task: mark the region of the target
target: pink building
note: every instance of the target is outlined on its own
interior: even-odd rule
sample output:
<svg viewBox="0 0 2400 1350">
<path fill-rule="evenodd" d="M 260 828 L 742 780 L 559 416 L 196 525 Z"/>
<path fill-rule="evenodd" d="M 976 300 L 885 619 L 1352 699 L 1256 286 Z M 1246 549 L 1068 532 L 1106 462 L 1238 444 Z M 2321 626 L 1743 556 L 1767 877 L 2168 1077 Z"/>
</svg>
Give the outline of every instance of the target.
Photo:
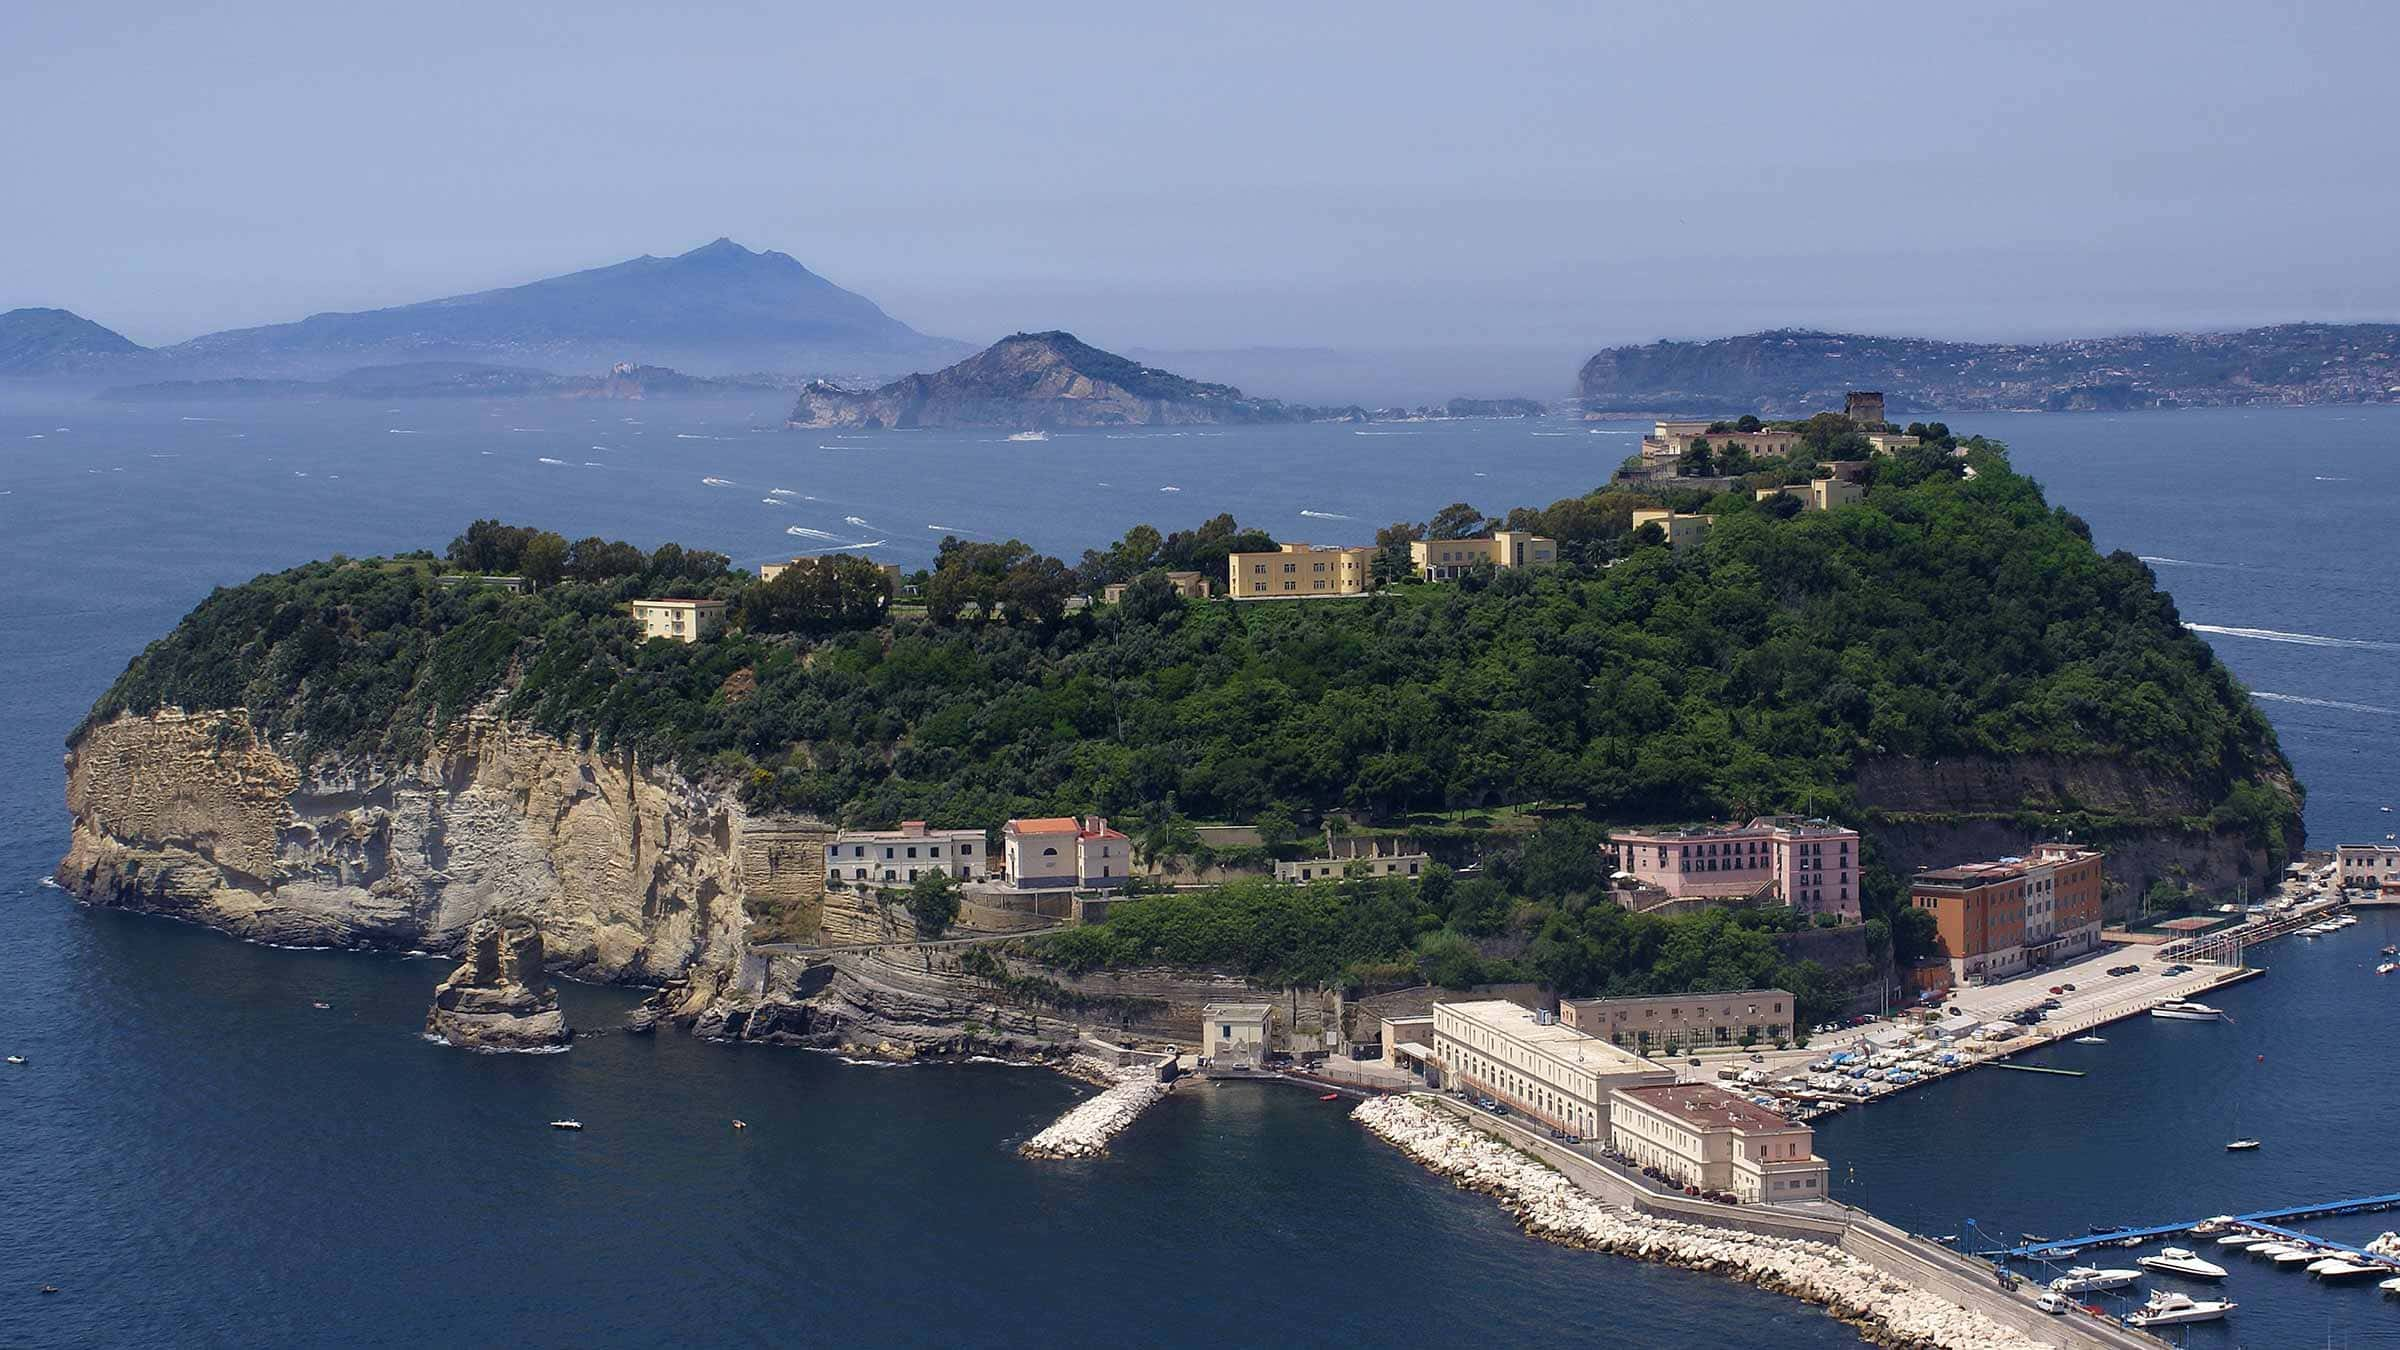
<svg viewBox="0 0 2400 1350">
<path fill-rule="evenodd" d="M 1809 913 L 1829 913 L 1853 920 L 1859 915 L 1859 836 L 1856 831 L 1823 821 L 1783 816 L 1755 818 L 1745 825 L 1611 832 L 1618 871 L 1677 898 L 1738 898 L 1770 893 L 1782 903 Z"/>
</svg>

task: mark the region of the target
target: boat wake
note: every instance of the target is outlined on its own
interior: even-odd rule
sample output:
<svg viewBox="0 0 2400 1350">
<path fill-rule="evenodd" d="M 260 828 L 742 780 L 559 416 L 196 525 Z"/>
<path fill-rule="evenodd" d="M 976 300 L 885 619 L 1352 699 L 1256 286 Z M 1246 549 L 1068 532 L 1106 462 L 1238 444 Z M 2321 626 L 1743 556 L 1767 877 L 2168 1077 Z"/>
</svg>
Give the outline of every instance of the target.
<svg viewBox="0 0 2400 1350">
<path fill-rule="evenodd" d="M 1344 514 L 1303 509 L 1299 511 L 1299 515 L 1305 518 L 1325 520 L 1350 520 L 1355 518 Z"/>
<path fill-rule="evenodd" d="M 2325 699 L 2264 691 L 2253 691 L 2254 698 L 2305 706 L 2391 716 L 2400 716 L 2400 709 L 2360 703 Z"/>
<path fill-rule="evenodd" d="M 701 479 L 703 485 L 721 487 L 738 485 L 732 480 L 712 476 Z"/>
<path fill-rule="evenodd" d="M 793 536 L 812 539 L 838 544 L 846 542 L 838 536 L 822 531 L 797 525 L 788 527 L 786 533 Z"/>
<path fill-rule="evenodd" d="M 2205 634 L 2238 637 L 2319 647 L 2392 652 L 2400 652 L 2400 642 L 2329 636 L 2242 627 L 2187 623 L 2186 627 L 2192 631 Z"/>
<path fill-rule="evenodd" d="M 559 466 L 569 466 L 567 461 L 560 459 L 549 457 L 538 457 L 537 462 L 550 465 Z"/>
</svg>

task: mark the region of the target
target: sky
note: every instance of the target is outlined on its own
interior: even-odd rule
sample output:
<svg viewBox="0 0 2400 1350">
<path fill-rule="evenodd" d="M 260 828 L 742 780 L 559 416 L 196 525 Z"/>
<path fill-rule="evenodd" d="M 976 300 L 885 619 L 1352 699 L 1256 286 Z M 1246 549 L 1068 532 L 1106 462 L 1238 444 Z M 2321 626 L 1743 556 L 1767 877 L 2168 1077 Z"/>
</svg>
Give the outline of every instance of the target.
<svg viewBox="0 0 2400 1350">
<path fill-rule="evenodd" d="M 1547 352 L 1787 326 L 2003 339 L 2225 327 L 2297 319 L 2400 321 L 2400 155 L 2390 90 L 2400 6 L 2331 0 L 1825 5 L 1808 3 L 1384 4 L 634 5 L 44 3 L 0 4 L 0 308 L 57 304 L 151 343 L 319 312 L 403 303 L 732 238 L 789 253 L 923 331 L 979 342 L 1012 330 L 1065 327 L 1100 345 L 1151 351 L 1315 347 L 1351 352 Z"/>
</svg>

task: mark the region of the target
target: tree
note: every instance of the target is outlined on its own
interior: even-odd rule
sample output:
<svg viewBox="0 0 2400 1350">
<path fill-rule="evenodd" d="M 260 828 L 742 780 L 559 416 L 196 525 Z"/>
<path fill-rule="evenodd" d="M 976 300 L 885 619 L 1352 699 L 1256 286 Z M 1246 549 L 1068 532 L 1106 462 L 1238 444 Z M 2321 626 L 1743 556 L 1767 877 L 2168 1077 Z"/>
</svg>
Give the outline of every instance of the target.
<svg viewBox="0 0 2400 1350">
<path fill-rule="evenodd" d="M 534 527 L 507 525 L 495 519 L 477 520 L 449 544 L 446 556 L 449 562 L 463 570 L 483 574 L 521 574 L 523 550 L 541 531 Z"/>
<path fill-rule="evenodd" d="M 641 550 L 627 542 L 605 540 L 595 536 L 576 541 L 567 549 L 565 570 L 570 579 L 587 584 L 601 583 L 642 573 L 649 562 Z"/>
<path fill-rule="evenodd" d="M 1454 540 L 1474 537 L 1484 530 L 1486 523 L 1482 513 L 1467 502 L 1455 502 L 1438 510 L 1425 527 L 1425 537 L 1434 540 Z"/>
<path fill-rule="evenodd" d="M 1709 444 L 1705 438 L 1695 438 L 1679 456 L 1676 473 L 1680 477 L 1715 477 L 1716 467 Z"/>
<path fill-rule="evenodd" d="M 1180 613 L 1185 603 L 1184 597 L 1168 579 L 1163 571 L 1152 570 L 1140 574 L 1127 584 L 1122 601 L 1122 611 L 1128 619 L 1134 622 L 1154 625 L 1163 623 Z"/>
<path fill-rule="evenodd" d="M 1375 537 L 1377 551 L 1370 564 L 1371 580 L 1378 586 L 1390 584 L 1414 576 L 1415 570 L 1410 544 L 1426 537 L 1424 526 L 1407 522 L 1396 522 L 1378 530 Z"/>
<path fill-rule="evenodd" d="M 772 580 L 745 589 L 740 604 L 740 622 L 748 631 L 817 634 L 875 626 L 881 622 L 888 608 L 889 584 L 885 572 L 870 560 L 854 555 L 836 554 L 796 560 Z"/>
<path fill-rule="evenodd" d="M 568 545 L 562 536 L 541 530 L 524 543 L 517 564 L 518 573 L 531 585 L 538 589 L 554 585 L 566 575 Z"/>
<path fill-rule="evenodd" d="M 1762 429 L 1762 424 L 1759 418 L 1750 414 L 1745 414 L 1736 421 L 1734 429 L 1741 433 L 1756 433 Z"/>
<path fill-rule="evenodd" d="M 935 870 L 920 874 L 907 888 L 904 904 L 921 936 L 928 938 L 939 937 L 955 921 L 960 909 L 959 885 L 946 871 Z"/>
<path fill-rule="evenodd" d="M 1279 849 L 1295 842 L 1298 837 L 1298 827 L 1290 811 L 1279 805 L 1270 807 L 1258 815 L 1254 823 L 1262 844 L 1269 849 Z"/>
</svg>

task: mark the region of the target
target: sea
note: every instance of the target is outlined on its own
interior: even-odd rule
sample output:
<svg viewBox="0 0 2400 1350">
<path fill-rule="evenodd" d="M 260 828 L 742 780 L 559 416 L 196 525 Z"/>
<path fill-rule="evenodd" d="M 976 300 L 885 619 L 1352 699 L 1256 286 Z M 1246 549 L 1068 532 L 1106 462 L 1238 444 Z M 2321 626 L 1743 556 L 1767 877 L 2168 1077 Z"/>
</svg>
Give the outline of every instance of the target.
<svg viewBox="0 0 2400 1350">
<path fill-rule="evenodd" d="M 991 434 L 786 431 L 781 398 L 681 402 L 343 402 L 128 406 L 0 395 L 0 743 L 0 1050 L 29 1062 L 0 1069 L 0 1346 L 646 1344 L 1156 1345 L 1574 1343 L 1672 1347 L 1857 1345 L 1856 1334 L 1811 1308 L 1722 1280 L 1539 1244 L 1496 1207 L 1406 1164 L 1309 1092 L 1252 1083 L 1176 1094 L 1143 1117 L 1099 1161 L 1028 1163 L 1013 1148 L 1088 1090 L 1044 1071 L 996 1063 L 886 1068 L 808 1052 L 600 1034 L 549 1057 L 465 1055 L 418 1035 L 443 960 L 267 949 L 161 919 L 87 910 L 44 880 L 65 847 L 61 742 L 127 660 L 215 587 L 326 555 L 437 549 L 475 517 L 721 550 L 745 565 L 835 548 L 923 566 L 942 537 L 1021 540 L 1071 559 L 1144 521 L 1171 531 L 1227 510 L 1282 537 L 1346 543 L 1460 500 L 1493 512 L 1588 490 L 1634 448 L 1641 425 L 1547 420 L 1055 433 L 1037 444 Z M 1838 1193 L 1916 1231 L 1974 1242 L 2400 1190 L 2388 1151 L 2400 1114 L 2386 1071 L 2400 984 L 2370 972 L 2396 921 L 2380 916 L 2332 938 L 2259 950 L 2269 975 L 2222 994 L 2229 1024 L 2128 1023 L 2041 1056 L 2087 1078 L 1979 1071 L 1823 1123 Z M 2312 844 L 2392 833 L 2400 734 L 2400 408 L 1951 417 L 1954 427 L 1996 435 L 2105 548 L 2139 553 L 2264 706 L 2306 785 Z M 2237 1264 L 2232 1321 L 2190 1331 L 2193 1345 L 2400 1345 L 2400 1303 Z M 569 1016 L 586 1029 L 612 1026 L 635 992 L 568 985 Z M 2337 1237 L 2381 1231 L 2371 1215 L 2322 1225 Z M 2234 1130 L 2266 1141 L 2254 1155 L 2222 1151 Z"/>
</svg>

